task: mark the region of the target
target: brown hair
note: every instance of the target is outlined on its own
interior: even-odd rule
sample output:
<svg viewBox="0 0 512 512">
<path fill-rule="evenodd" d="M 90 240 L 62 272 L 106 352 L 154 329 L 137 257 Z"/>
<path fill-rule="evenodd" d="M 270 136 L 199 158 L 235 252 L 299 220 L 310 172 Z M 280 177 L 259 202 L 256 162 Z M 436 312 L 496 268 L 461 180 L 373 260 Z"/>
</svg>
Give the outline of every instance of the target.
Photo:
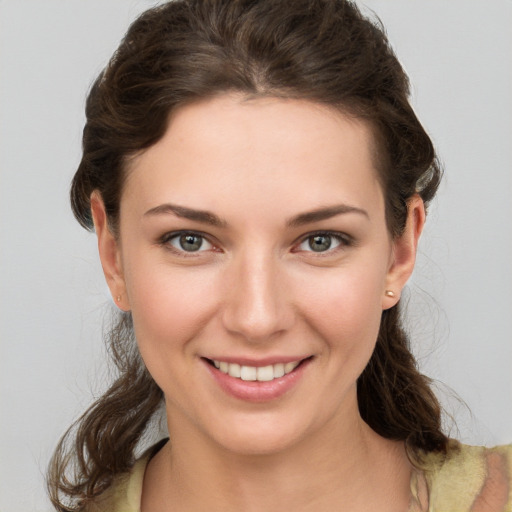
<svg viewBox="0 0 512 512">
<path fill-rule="evenodd" d="M 72 183 L 71 200 L 74 214 L 81 224 L 91 230 L 90 194 L 97 189 L 104 200 L 112 232 L 117 233 L 119 207 L 127 159 L 158 141 L 164 134 L 173 111 L 184 104 L 231 90 L 254 96 L 274 96 L 305 99 L 334 107 L 368 122 L 373 128 L 378 148 L 378 168 L 385 195 L 388 230 L 397 237 L 405 226 L 408 199 L 417 192 L 427 205 L 435 193 L 441 176 L 433 146 L 408 102 L 409 88 L 407 76 L 396 58 L 379 23 L 365 18 L 351 1 L 338 0 L 176 0 L 146 11 L 132 24 L 111 61 L 92 86 L 86 105 L 87 120 L 83 135 L 83 157 Z M 50 464 L 48 483 L 51 499 L 58 510 L 80 510 L 86 503 L 109 487 L 115 474 L 129 470 L 134 461 L 134 451 L 162 400 L 162 392 L 153 381 L 134 346 L 131 316 L 125 314 L 110 336 L 111 352 L 120 372 L 117 380 L 62 439 Z M 399 305 L 383 312 L 376 348 L 358 383 L 358 399 L 361 416 L 375 431 L 386 438 L 406 441 L 412 452 L 446 450 L 447 439 L 441 430 L 441 409 L 427 378 L 419 373 L 400 320 Z M 74 443 L 68 448 L 67 439 L 74 434 Z"/>
</svg>

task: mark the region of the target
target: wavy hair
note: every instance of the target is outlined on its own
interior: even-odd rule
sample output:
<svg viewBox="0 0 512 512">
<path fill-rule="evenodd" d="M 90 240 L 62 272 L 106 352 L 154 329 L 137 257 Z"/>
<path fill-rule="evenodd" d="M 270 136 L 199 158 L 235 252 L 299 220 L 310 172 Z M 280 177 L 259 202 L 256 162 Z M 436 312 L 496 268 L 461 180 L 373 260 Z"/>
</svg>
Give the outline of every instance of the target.
<svg viewBox="0 0 512 512">
<path fill-rule="evenodd" d="M 418 192 L 427 206 L 438 188 L 441 172 L 432 143 L 409 104 L 409 80 L 391 48 L 380 21 L 364 17 L 353 2 L 343 0 L 174 0 L 144 12 L 131 26 L 111 60 L 92 85 L 86 104 L 86 123 L 83 134 L 83 155 L 72 183 L 71 202 L 74 215 L 85 228 L 92 229 L 90 194 L 97 189 L 103 198 L 112 232 L 118 233 L 119 207 L 129 157 L 156 143 L 163 136 L 174 109 L 197 100 L 232 91 L 252 97 L 267 96 L 304 99 L 327 105 L 366 122 L 372 127 L 377 147 L 378 170 L 385 196 L 387 226 L 393 238 L 401 234 L 407 218 L 407 200 Z M 79 511 L 111 485 L 114 476 L 130 469 L 134 462 L 136 448 L 162 401 L 162 393 L 149 374 L 136 350 L 129 313 L 110 334 L 110 349 L 120 375 L 102 397 L 92 405 L 60 441 L 49 468 L 48 487 L 53 505 L 60 511 Z M 383 312 L 376 348 L 357 384 L 360 414 L 375 432 L 387 438 L 406 441 L 411 453 L 446 451 L 447 439 L 441 429 L 441 409 L 426 377 L 419 373 L 402 325 L 399 304 Z"/>
</svg>

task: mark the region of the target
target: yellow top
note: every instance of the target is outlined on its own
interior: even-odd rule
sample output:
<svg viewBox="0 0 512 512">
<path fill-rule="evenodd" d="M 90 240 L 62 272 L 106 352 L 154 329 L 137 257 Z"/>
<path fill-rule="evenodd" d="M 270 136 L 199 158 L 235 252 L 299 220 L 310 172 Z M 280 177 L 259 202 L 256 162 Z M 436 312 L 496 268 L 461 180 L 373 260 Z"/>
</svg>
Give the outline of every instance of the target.
<svg viewBox="0 0 512 512">
<path fill-rule="evenodd" d="M 414 470 L 411 480 L 411 488 L 412 496 L 410 512 L 512 512 L 512 445 L 502 446 L 491 448 L 463 445 L 455 441 L 451 441 L 447 457 L 433 453 L 425 455 L 422 460 L 421 469 Z M 147 455 L 137 461 L 130 472 L 119 476 L 111 487 L 94 503 L 87 508 L 87 512 L 140 512 L 140 507 L 143 479 L 146 466 L 155 450 L 150 450 Z"/>
</svg>

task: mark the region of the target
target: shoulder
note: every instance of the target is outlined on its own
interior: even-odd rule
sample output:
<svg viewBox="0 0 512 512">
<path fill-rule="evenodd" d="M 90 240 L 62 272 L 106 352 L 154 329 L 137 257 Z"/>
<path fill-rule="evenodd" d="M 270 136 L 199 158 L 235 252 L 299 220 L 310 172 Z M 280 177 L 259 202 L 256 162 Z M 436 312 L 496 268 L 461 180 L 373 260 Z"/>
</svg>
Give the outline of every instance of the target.
<svg viewBox="0 0 512 512">
<path fill-rule="evenodd" d="M 147 465 L 151 459 L 167 442 L 169 438 L 165 438 L 149 448 L 142 455 L 134 464 L 130 471 L 116 476 L 112 484 L 104 492 L 85 507 L 85 512 L 140 512 L 143 482 Z"/>
<path fill-rule="evenodd" d="M 140 507 L 144 475 L 148 463 L 151 458 L 151 453 L 146 453 L 139 459 L 135 463 L 130 471 L 116 476 L 111 486 L 103 493 L 91 503 L 86 506 L 85 512 L 140 512 Z"/>
<path fill-rule="evenodd" d="M 421 468 L 428 490 L 429 510 L 436 511 L 450 510 L 455 511 L 462 511 L 477 510 L 483 512 L 492 512 L 512 510 L 512 445 L 500 446 L 489 448 L 485 447 L 464 445 L 456 441 L 451 441 L 446 456 L 432 453 L 423 456 Z"/>
</svg>

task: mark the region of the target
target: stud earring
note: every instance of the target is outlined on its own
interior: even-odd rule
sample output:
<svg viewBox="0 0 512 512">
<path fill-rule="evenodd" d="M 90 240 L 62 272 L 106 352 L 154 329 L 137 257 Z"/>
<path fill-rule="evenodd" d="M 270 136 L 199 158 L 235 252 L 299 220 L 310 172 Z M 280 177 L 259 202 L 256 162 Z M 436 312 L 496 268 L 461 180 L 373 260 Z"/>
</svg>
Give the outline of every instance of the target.
<svg viewBox="0 0 512 512">
<path fill-rule="evenodd" d="M 385 294 L 387 297 L 391 297 L 391 298 L 395 297 L 395 293 L 391 290 L 387 290 L 386 289 Z"/>
<path fill-rule="evenodd" d="M 116 298 L 116 301 L 119 302 L 121 301 L 121 297 L 119 294 Z"/>
</svg>

